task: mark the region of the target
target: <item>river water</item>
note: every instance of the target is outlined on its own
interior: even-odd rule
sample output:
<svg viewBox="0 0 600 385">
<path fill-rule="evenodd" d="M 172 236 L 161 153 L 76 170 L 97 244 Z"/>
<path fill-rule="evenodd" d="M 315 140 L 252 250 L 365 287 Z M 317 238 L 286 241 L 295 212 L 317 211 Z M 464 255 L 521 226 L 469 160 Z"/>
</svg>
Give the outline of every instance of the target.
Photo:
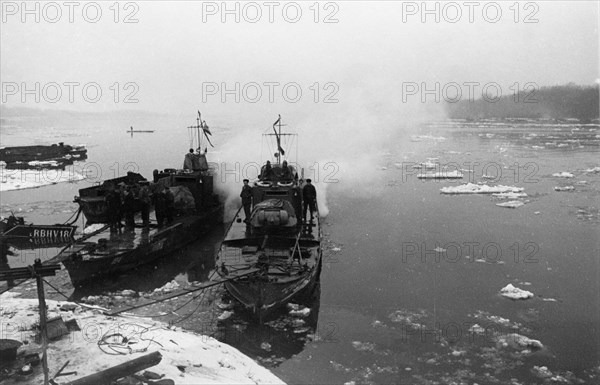
<svg viewBox="0 0 600 385">
<path fill-rule="evenodd" d="M 599 125 L 532 121 L 498 122 L 438 121 L 420 125 L 415 133 L 380 149 L 364 178 L 346 179 L 342 173 L 318 180 L 322 199 L 326 190 L 328 215 L 322 219 L 324 232 L 324 263 L 319 287 L 296 302 L 312 310 L 307 317 L 290 316 L 286 311 L 268 325 L 256 326 L 235 308 L 232 317 L 219 323 L 214 317 L 186 318 L 180 325 L 203 333 L 208 331 L 261 362 L 288 383 L 502 384 L 593 383 L 600 382 L 600 219 L 598 199 L 600 190 Z M 190 119 L 162 116 L 149 117 L 139 129 L 156 129 L 155 134 L 126 134 L 129 118 L 74 117 L 39 120 L 31 116 L 5 120 L 2 127 L 2 146 L 59 142 L 88 145 L 88 161 L 75 167 L 89 170 L 87 181 L 2 193 L 2 214 L 19 211 L 31 223 L 54 223 L 66 221 L 77 207 L 71 202 L 78 189 L 101 179 L 121 175 L 129 169 L 149 176 L 154 168 L 178 167 L 189 145 L 189 138 L 165 127 L 186 127 Z M 63 271 L 59 276 L 59 287 L 76 298 L 126 289 L 146 292 L 173 280 L 183 285 L 208 279 L 212 273 L 212 259 L 225 230 L 217 227 L 207 238 L 158 263 L 74 294 Z M 439 189 L 468 182 L 524 187 L 523 206 L 513 209 L 495 205 L 505 201 L 488 195 L 444 195 Z M 417 179 L 422 161 L 453 170 L 463 170 L 462 181 Z M 36 257 L 51 258 L 56 249 L 18 251 L 7 259 L 11 267 L 29 264 Z M 516 301 L 500 296 L 499 291 L 509 284 L 534 293 L 533 298 Z M 232 135 L 232 124 L 225 119 L 217 124 L 224 136 Z M 234 162 L 217 151 L 208 153 L 222 162 Z M 199 310 L 220 314 L 210 301 Z M 176 314 L 192 313 L 196 307 L 193 303 Z M 217 302 L 228 300 L 225 294 L 216 289 Z M 563 186 L 574 186 L 574 191 L 554 191 Z M 561 172 L 571 172 L 572 178 L 556 177 Z"/>
</svg>

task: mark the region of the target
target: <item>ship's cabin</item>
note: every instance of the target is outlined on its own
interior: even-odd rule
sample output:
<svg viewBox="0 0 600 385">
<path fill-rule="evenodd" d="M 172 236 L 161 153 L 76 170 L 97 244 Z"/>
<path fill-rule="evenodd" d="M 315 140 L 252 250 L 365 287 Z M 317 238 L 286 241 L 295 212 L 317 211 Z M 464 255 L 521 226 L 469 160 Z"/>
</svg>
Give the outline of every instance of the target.
<svg viewBox="0 0 600 385">
<path fill-rule="evenodd" d="M 282 182 L 287 183 L 296 181 L 297 183 L 298 177 L 297 171 L 294 166 L 287 164 L 287 161 L 283 161 L 282 163 L 271 164 L 268 160 L 265 165 L 262 166 L 260 175 L 258 180 L 263 181 Z"/>
</svg>

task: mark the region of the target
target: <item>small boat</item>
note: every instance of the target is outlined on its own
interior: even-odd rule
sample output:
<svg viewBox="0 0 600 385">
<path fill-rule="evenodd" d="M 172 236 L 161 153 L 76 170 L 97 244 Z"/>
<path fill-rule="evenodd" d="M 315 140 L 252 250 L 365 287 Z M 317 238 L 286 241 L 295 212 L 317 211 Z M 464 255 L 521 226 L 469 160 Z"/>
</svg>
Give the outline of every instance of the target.
<svg viewBox="0 0 600 385">
<path fill-rule="evenodd" d="M 214 171 L 204 162 L 205 167 L 194 169 L 167 169 L 154 171 L 152 182 L 147 181 L 141 174 L 129 173 L 125 176 L 104 181 L 102 184 L 79 190 L 79 195 L 75 199 L 89 224 L 96 224 L 97 230 L 86 235 L 62 251 L 55 260 L 63 263 L 67 270 L 75 287 L 83 285 L 103 276 L 114 276 L 167 255 L 200 237 L 223 220 L 223 205 L 213 190 Z M 144 205 L 140 199 L 139 190 L 147 189 L 149 195 L 154 201 L 154 209 L 148 209 L 149 221 L 144 221 L 143 214 Z M 160 211 L 156 199 L 164 194 L 172 194 L 172 204 L 168 208 L 162 200 Z M 122 211 L 117 212 L 119 218 L 115 222 L 114 196 L 119 201 L 119 197 L 125 197 Z M 120 221 L 120 215 L 124 210 L 132 221 L 122 228 Z M 166 209 L 173 215 L 166 214 L 167 220 L 162 220 Z"/>
<path fill-rule="evenodd" d="M 131 125 L 130 130 L 127 130 L 126 132 L 131 134 L 132 137 L 133 135 L 133 133 L 154 133 L 154 130 L 134 130 L 134 129 Z"/>
<path fill-rule="evenodd" d="M 3 161 L 7 163 L 54 160 L 61 158 L 68 159 L 85 159 L 87 156 L 87 149 L 82 145 L 77 146 L 65 145 L 62 141 L 57 144 L 47 145 L 24 146 L 8 147 L 0 148 L 0 161 Z"/>
<path fill-rule="evenodd" d="M 249 218 L 242 218 L 243 209 L 238 210 L 227 231 L 216 259 L 216 271 L 225 282 L 226 290 L 260 321 L 268 317 L 275 310 L 303 292 L 313 289 L 320 276 L 322 260 L 320 219 L 317 210 L 316 218 L 305 221 L 302 217 L 302 192 L 304 181 L 298 178 L 297 169 L 281 161 L 284 153 L 281 147 L 281 138 L 291 134 L 281 134 L 281 117 L 274 125 L 275 134 L 263 134 L 277 140 L 274 164 L 267 163 L 262 168 L 260 177 L 253 184 L 252 190 L 253 207 Z M 256 272 L 237 279 L 235 277 L 252 271 Z M 279 124 L 279 133 L 275 128 Z"/>
</svg>

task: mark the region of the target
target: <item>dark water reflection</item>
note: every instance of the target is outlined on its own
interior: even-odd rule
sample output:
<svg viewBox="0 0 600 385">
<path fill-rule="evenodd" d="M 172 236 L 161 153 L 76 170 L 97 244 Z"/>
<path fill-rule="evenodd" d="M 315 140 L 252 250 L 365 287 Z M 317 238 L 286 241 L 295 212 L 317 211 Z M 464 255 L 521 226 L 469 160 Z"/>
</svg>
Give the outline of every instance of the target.
<svg viewBox="0 0 600 385">
<path fill-rule="evenodd" d="M 312 309 L 307 317 L 292 317 L 286 307 L 271 325 L 256 326 L 238 309 L 225 321 L 216 320 L 224 312 L 205 299 L 204 307 L 177 325 L 218 337 L 261 362 L 289 383 L 372 383 L 431 384 L 435 383 L 528 384 L 557 383 L 600 383 L 600 264 L 598 199 L 600 192 L 599 129 L 597 125 L 484 122 L 438 122 L 419 128 L 420 138 L 392 141 L 382 152 L 378 164 L 368 165 L 369 177 L 348 178 L 327 186 L 330 215 L 325 220 L 324 262 L 319 288 L 300 305 Z M 224 231 L 219 228 L 209 237 L 155 264 L 73 294 L 74 298 L 127 289 L 146 293 L 173 280 L 183 285 L 208 279 L 212 273 L 212 260 Z M 78 185 L 65 184 L 35 190 L 3 194 L 3 209 L 36 206 L 27 219 L 47 224 L 65 220 L 73 211 L 53 212 L 54 202 L 67 209 Z M 181 143 L 173 144 L 160 135 L 131 138 L 141 142 L 114 145 L 99 135 L 107 122 L 99 122 L 89 130 L 90 159 L 106 163 L 128 161 L 124 154 L 159 139 L 168 147 L 158 158 L 166 163 L 179 163 Z M 485 195 L 440 195 L 441 187 L 486 181 L 490 184 L 524 187 L 527 194 L 523 206 L 513 210 L 495 206 L 503 200 Z M 414 165 L 428 160 L 466 170 L 463 181 L 418 181 Z M 512 301 L 499 295 L 500 289 L 510 283 L 536 295 L 527 301 Z M 176 322 L 197 309 L 193 303 L 161 319 Z M 140 162 L 146 175 L 154 168 L 152 154 L 142 153 Z M 148 309 L 146 314 L 166 313 L 183 303 L 179 302 Z M 543 348 L 521 345 L 517 335 L 541 342 Z M 574 185 L 573 192 L 556 192 L 554 187 Z M 571 179 L 552 176 L 562 171 L 574 174 Z M 10 265 L 23 258 L 6 257 Z M 221 298 L 224 293 L 215 290 L 212 297 Z"/>
</svg>

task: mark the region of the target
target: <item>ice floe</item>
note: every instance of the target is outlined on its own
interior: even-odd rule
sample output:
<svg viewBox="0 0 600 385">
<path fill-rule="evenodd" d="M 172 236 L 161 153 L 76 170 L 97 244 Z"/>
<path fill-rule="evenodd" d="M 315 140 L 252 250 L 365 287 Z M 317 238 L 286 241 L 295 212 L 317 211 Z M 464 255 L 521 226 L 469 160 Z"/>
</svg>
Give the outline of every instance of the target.
<svg viewBox="0 0 600 385">
<path fill-rule="evenodd" d="M 0 168 L 0 192 L 37 188 L 49 185 L 68 182 L 76 182 L 86 179 L 85 175 L 73 171 L 51 170 L 5 170 L 4 168 Z"/>
<path fill-rule="evenodd" d="M 497 203 L 496 206 L 508 208 L 517 208 L 525 205 L 525 203 L 521 201 L 515 200 L 510 201 L 501 203 Z"/>
<path fill-rule="evenodd" d="M 543 349 L 544 345 L 541 342 L 516 333 L 511 333 L 509 334 L 501 335 L 496 338 L 498 344 L 503 347 L 510 347 L 514 349 L 531 349 L 538 350 Z"/>
<path fill-rule="evenodd" d="M 419 142 L 429 140 L 439 141 L 446 140 L 446 138 L 444 137 L 438 136 L 438 137 L 431 135 L 414 135 L 412 136 L 411 137 L 411 141 L 415 142 Z"/>
<path fill-rule="evenodd" d="M 463 178 L 463 174 L 456 170 L 452 170 L 454 171 L 443 171 L 432 173 L 422 173 L 417 175 L 417 178 L 422 179 L 459 179 Z"/>
<path fill-rule="evenodd" d="M 574 176 L 575 175 L 569 172 L 559 172 L 561 173 L 556 173 L 552 174 L 553 177 L 568 178 L 573 178 Z"/>
<path fill-rule="evenodd" d="M 419 312 L 412 312 L 408 310 L 397 310 L 392 313 L 388 316 L 391 321 L 395 323 L 400 323 L 410 327 L 416 329 L 424 328 L 424 325 L 418 322 L 424 319 L 427 315 L 423 309 Z"/>
<path fill-rule="evenodd" d="M 95 223 L 97 224 L 92 224 L 84 228 L 82 232 L 84 235 L 88 235 L 93 233 L 102 229 L 107 225 L 103 223 Z"/>
<path fill-rule="evenodd" d="M 595 167 L 583 170 L 584 173 L 600 173 L 600 166 L 597 166 Z"/>
<path fill-rule="evenodd" d="M 500 292 L 502 296 L 515 300 L 523 300 L 528 299 L 533 297 L 534 295 L 533 293 L 519 288 L 512 285 L 513 284 L 508 284 L 508 285 L 501 289 Z"/>
<path fill-rule="evenodd" d="M 174 280 L 171 280 L 173 281 L 167 283 L 161 287 L 159 288 L 154 289 L 154 293 L 169 293 L 179 289 L 180 285 Z"/>
<path fill-rule="evenodd" d="M 557 186 L 553 188 L 555 189 L 554 190 L 558 192 L 562 192 L 573 191 L 575 190 L 575 187 L 573 186 Z"/>
<path fill-rule="evenodd" d="M 493 193 L 492 196 L 495 197 L 502 199 L 514 199 L 523 198 L 528 196 L 526 193 L 522 192 L 505 192 L 501 193 Z"/>
<path fill-rule="evenodd" d="M 481 184 L 483 185 L 478 184 L 468 183 L 463 185 L 455 186 L 443 187 L 440 191 L 444 194 L 483 194 L 504 193 L 509 192 L 516 193 L 523 192 L 525 188 L 521 188 L 513 186 L 506 186 L 502 185 L 492 186 Z"/>
</svg>

